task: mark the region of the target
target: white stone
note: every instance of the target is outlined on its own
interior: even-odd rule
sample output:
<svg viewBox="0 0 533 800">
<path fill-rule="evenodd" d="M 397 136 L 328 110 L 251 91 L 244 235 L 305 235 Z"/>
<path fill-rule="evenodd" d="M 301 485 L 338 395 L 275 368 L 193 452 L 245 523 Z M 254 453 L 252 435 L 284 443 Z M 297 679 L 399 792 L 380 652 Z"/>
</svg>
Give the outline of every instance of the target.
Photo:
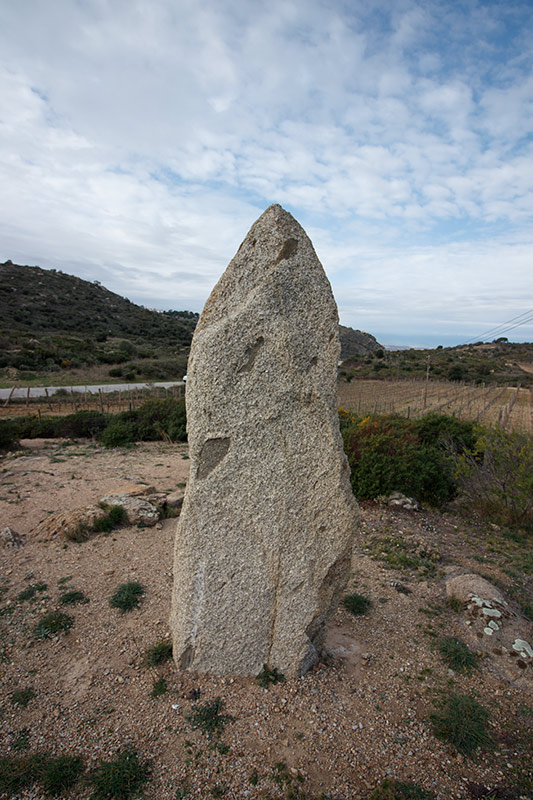
<svg viewBox="0 0 533 800">
<path fill-rule="evenodd" d="M 174 582 L 171 623 L 174 656 L 178 667 L 202 672 L 257 675 L 265 664 L 289 677 L 299 675 L 315 663 L 323 641 L 325 623 L 335 609 L 346 584 L 358 516 L 339 430 L 336 400 L 336 373 L 339 350 L 337 310 L 330 286 L 307 235 L 291 215 L 278 206 L 271 206 L 255 223 L 208 299 L 195 331 L 189 360 L 186 397 L 191 470 L 176 536 Z"/>
<path fill-rule="evenodd" d="M 522 651 L 527 654 L 531 658 L 533 658 L 533 650 L 527 641 L 518 638 L 514 641 L 512 646 L 514 650 L 518 651 Z"/>
<path fill-rule="evenodd" d="M 493 631 L 491 627 L 485 627 L 484 629 L 484 633 L 489 636 L 491 636 L 493 635 Z"/>
</svg>

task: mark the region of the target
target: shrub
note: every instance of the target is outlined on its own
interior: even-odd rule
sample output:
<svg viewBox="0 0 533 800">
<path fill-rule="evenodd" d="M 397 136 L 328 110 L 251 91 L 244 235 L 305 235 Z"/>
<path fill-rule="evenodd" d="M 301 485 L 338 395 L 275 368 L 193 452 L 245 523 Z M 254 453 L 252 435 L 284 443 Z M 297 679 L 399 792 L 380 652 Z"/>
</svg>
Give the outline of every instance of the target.
<svg viewBox="0 0 533 800">
<path fill-rule="evenodd" d="M 33 688 L 28 687 L 24 689 L 14 691 L 11 695 L 11 700 L 13 704 L 21 706 L 25 708 L 32 699 L 35 698 L 36 694 Z"/>
<path fill-rule="evenodd" d="M 127 747 L 119 752 L 113 760 L 100 762 L 88 776 L 88 781 L 92 786 L 91 799 L 96 800 L 126 800 L 133 796 L 138 796 L 144 785 L 149 779 L 151 775 L 151 768 L 148 761 L 140 762 L 136 750 L 131 747 Z"/>
<path fill-rule="evenodd" d="M 195 708 L 187 717 L 187 719 L 193 728 L 199 729 L 206 734 L 210 738 L 221 734 L 227 722 L 232 721 L 234 717 L 222 713 L 225 704 L 219 696 L 212 701 L 209 701 Z"/>
<path fill-rule="evenodd" d="M 473 447 L 475 440 L 474 423 L 460 419 L 452 416 L 431 412 L 418 419 L 415 424 L 419 440 L 428 445 L 443 445 L 451 448 L 456 452 L 462 452 Z"/>
<path fill-rule="evenodd" d="M 449 742 L 458 750 L 466 754 L 470 754 L 480 747 L 489 747 L 493 742 L 487 727 L 489 713 L 484 707 L 471 697 L 450 693 L 444 701 L 441 708 L 430 715 L 433 731 L 436 737 Z"/>
<path fill-rule="evenodd" d="M 370 599 L 361 594 L 354 593 L 344 597 L 342 602 L 345 608 L 354 616 L 363 615 L 370 609 L 372 604 Z"/>
<path fill-rule="evenodd" d="M 138 409 L 121 413 L 115 416 L 100 436 L 102 443 L 108 447 L 121 446 L 133 443 L 137 441 L 163 440 L 174 441 L 184 441 L 186 437 L 186 415 L 184 399 L 162 398 L 146 400 Z"/>
<path fill-rule="evenodd" d="M 454 496 L 455 488 L 453 462 L 445 453 L 438 441 L 426 442 L 419 437 L 417 423 L 396 415 L 369 416 L 343 430 L 344 444 L 351 470 L 351 482 L 354 493 L 359 499 L 372 498 L 395 491 L 400 491 L 439 506 Z"/>
<path fill-rule="evenodd" d="M 76 756 L 60 756 L 54 757 L 44 753 L 34 753 L 21 756 L 0 758 L 0 790 L 12 797 L 19 794 L 23 789 L 38 783 L 47 795 L 56 796 L 68 789 L 72 788 L 79 778 L 83 770 L 83 762 L 81 758 Z"/>
<path fill-rule="evenodd" d="M 265 663 L 261 672 L 256 677 L 256 679 L 260 685 L 267 689 L 269 688 L 270 683 L 275 684 L 285 682 L 285 676 L 277 670 L 277 668 L 270 669 Z"/>
<path fill-rule="evenodd" d="M 155 680 L 154 680 L 150 696 L 154 699 L 166 693 L 167 691 L 167 680 L 163 677 L 161 677 Z"/>
<path fill-rule="evenodd" d="M 114 505 L 109 507 L 105 515 L 94 520 L 92 524 L 92 530 L 95 532 L 109 532 L 120 525 L 128 521 L 127 513 L 122 505 Z"/>
<path fill-rule="evenodd" d="M 435 795 L 422 789 L 413 783 L 397 781 L 396 779 L 387 778 L 371 794 L 369 800 L 431 800 Z"/>
<path fill-rule="evenodd" d="M 437 642 L 437 647 L 444 660 L 450 668 L 457 672 L 464 674 L 469 674 L 477 667 L 479 656 L 473 652 L 461 641 L 454 637 L 444 637 Z"/>
<path fill-rule="evenodd" d="M 144 658 L 144 663 L 148 666 L 156 666 L 161 664 L 172 657 L 172 643 L 168 641 L 161 641 L 145 651 Z"/>
<path fill-rule="evenodd" d="M 44 615 L 34 628 L 34 637 L 38 639 L 43 639 L 50 638 L 61 632 L 67 632 L 72 626 L 74 622 L 73 618 L 68 615 L 58 611 L 52 611 Z"/>
<path fill-rule="evenodd" d="M 89 600 L 84 594 L 83 592 L 75 590 L 71 590 L 60 595 L 59 602 L 63 605 L 88 604 Z"/>
<path fill-rule="evenodd" d="M 116 416 L 100 434 L 99 438 L 103 445 L 107 448 L 124 446 L 134 444 L 137 439 L 137 429 L 133 420 L 124 419 L 122 414 Z"/>
<path fill-rule="evenodd" d="M 527 529 L 533 529 L 533 439 L 515 432 L 507 433 L 498 428 L 479 429 L 475 446 L 457 457 L 457 474 L 462 497 L 466 505 L 473 509 L 483 516 L 504 525 L 511 525 L 521 526 Z"/>
<path fill-rule="evenodd" d="M 43 764 L 39 778 L 39 782 L 47 794 L 54 796 L 61 794 L 64 791 L 73 787 L 78 781 L 83 770 L 83 761 L 81 757 L 64 755 L 55 757 L 47 757 Z"/>
<path fill-rule="evenodd" d="M 18 437 L 16 428 L 14 422 L 9 419 L 0 420 L 0 452 L 10 450 L 18 445 Z"/>
<path fill-rule="evenodd" d="M 141 598 L 145 592 L 145 588 L 138 582 L 134 581 L 125 583 L 120 585 L 110 600 L 110 605 L 118 609 L 123 613 L 139 606 Z"/>
</svg>

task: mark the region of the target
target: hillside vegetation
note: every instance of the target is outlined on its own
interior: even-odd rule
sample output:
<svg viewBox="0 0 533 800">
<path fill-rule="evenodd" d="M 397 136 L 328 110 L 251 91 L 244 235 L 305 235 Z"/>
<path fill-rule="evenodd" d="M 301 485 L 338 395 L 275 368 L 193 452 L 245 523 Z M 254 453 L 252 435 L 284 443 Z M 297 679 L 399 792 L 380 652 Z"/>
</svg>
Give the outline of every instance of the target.
<svg viewBox="0 0 533 800">
<path fill-rule="evenodd" d="M 107 379 L 146 380 L 180 379 L 186 371 L 187 356 L 198 314 L 186 311 L 155 312 L 137 305 L 100 285 L 51 269 L 17 265 L 8 261 L 0 265 L 0 378 L 7 382 L 39 380 L 45 383 L 100 381 Z"/>
<path fill-rule="evenodd" d="M 390 378 L 425 378 L 429 365 L 429 376 L 434 379 L 481 383 L 495 383 L 526 387 L 533 385 L 533 343 L 512 343 L 505 340 L 499 340 L 491 343 L 478 343 L 453 347 L 419 350 L 387 351 L 380 347 L 370 353 L 351 356 L 345 360 L 340 369 L 340 378 L 349 381 L 355 377 Z"/>
<path fill-rule="evenodd" d="M 179 380 L 185 372 L 192 335 L 199 315 L 189 311 L 152 311 L 104 288 L 98 281 L 90 282 L 58 270 L 18 265 L 8 261 L 0 265 L 0 381 L 9 386 L 14 382 L 53 384 L 72 384 L 97 383 L 120 379 L 127 381 Z M 370 334 L 340 325 L 341 357 L 345 359 L 374 352 L 383 347 Z"/>
</svg>

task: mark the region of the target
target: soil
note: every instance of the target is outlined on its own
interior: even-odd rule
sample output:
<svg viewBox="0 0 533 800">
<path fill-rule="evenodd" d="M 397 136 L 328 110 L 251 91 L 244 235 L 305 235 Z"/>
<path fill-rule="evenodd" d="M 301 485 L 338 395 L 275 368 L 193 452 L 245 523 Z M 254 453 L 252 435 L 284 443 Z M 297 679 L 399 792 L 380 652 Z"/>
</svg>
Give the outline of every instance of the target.
<svg viewBox="0 0 533 800">
<path fill-rule="evenodd" d="M 77 543 L 55 536 L 44 541 L 34 533 L 48 514 L 78 508 L 133 484 L 154 486 L 160 492 L 182 490 L 188 474 L 187 446 L 145 442 L 132 449 L 108 450 L 84 442 L 34 440 L 0 460 L 0 529 L 8 526 L 23 537 L 24 546 L 3 548 L 0 581 L 0 756 L 13 756 L 22 731 L 27 730 L 29 751 L 83 755 L 87 771 L 129 744 L 153 767 L 144 798 L 330 798 L 334 800 L 365 800 L 387 777 L 415 784 L 439 800 L 470 798 L 527 798 L 532 787 L 529 759 L 532 701 L 531 666 L 476 631 L 465 609 L 446 603 L 446 576 L 473 572 L 510 586 L 507 555 L 491 555 L 486 546 L 487 538 L 503 540 L 498 529 L 447 513 L 363 504 L 361 530 L 356 533 L 352 577 L 346 593 L 359 592 L 372 600 L 370 611 L 357 618 L 341 607 L 330 624 L 323 661 L 304 677 L 263 687 L 253 678 L 203 676 L 177 671 L 171 659 L 156 667 L 144 666 L 145 650 L 170 636 L 168 626 L 175 519 L 165 519 L 152 528 L 125 527 Z M 481 749 L 467 757 L 433 735 L 430 715 L 449 691 L 473 696 L 489 711 L 493 750 Z M 442 636 L 457 636 L 480 654 L 479 668 L 468 676 L 452 671 L 435 647 Z M 193 712 L 219 696 L 228 719 L 219 738 L 211 739 L 188 718 Z M 73 617 L 73 628 L 50 639 L 35 639 L 34 627 L 45 612 L 60 609 Z M 146 589 L 139 607 L 123 614 L 110 605 L 110 598 L 121 583 L 136 580 Z M 531 629 L 508 594 L 513 634 L 531 642 Z M 60 595 L 68 590 L 82 591 L 89 603 L 61 607 Z M 35 694 L 25 707 L 14 702 L 13 691 L 30 688 Z M 92 790 L 83 782 L 64 797 L 89 798 Z M 167 691 L 151 698 L 154 681 L 165 678 Z M 33 599 L 19 600 L 20 592 L 42 582 Z M 38 787 L 23 791 L 21 798 L 41 798 Z"/>
</svg>

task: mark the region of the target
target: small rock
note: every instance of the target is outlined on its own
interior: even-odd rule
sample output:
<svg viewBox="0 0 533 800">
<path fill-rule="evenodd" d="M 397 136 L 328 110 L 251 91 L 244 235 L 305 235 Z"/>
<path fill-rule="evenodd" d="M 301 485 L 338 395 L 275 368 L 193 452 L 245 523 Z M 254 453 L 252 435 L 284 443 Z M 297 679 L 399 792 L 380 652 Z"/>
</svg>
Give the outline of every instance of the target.
<svg viewBox="0 0 533 800">
<path fill-rule="evenodd" d="M 486 627 L 483 630 L 484 634 L 491 636 L 493 635 L 493 631 L 492 628 Z"/>
<path fill-rule="evenodd" d="M 8 526 L 0 530 L 0 540 L 3 546 L 7 549 L 18 549 L 25 544 L 23 537 Z"/>
</svg>

